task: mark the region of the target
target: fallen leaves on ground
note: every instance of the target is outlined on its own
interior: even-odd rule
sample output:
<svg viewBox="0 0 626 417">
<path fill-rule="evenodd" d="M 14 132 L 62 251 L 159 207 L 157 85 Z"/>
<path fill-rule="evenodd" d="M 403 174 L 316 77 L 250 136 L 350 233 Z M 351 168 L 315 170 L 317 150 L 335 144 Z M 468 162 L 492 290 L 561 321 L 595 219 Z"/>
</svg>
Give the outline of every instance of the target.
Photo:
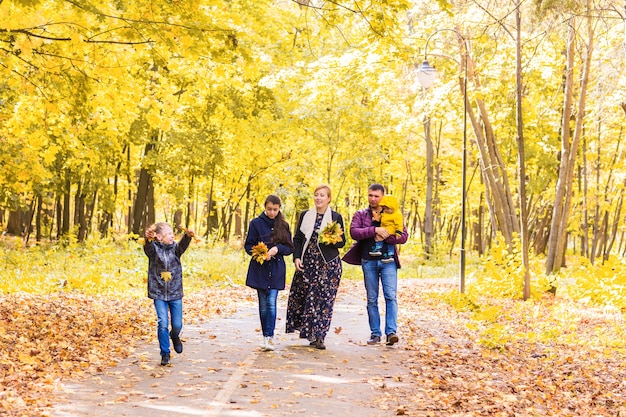
<svg viewBox="0 0 626 417">
<path fill-rule="evenodd" d="M 387 415 L 426 416 L 607 416 L 626 415 L 626 365 L 624 361 L 624 320 L 622 312 L 551 297 L 538 301 L 480 300 L 479 311 L 457 310 L 443 300 L 442 294 L 455 290 L 455 286 L 430 281 L 406 280 L 399 288 L 399 334 L 402 342 L 386 351 L 384 362 L 401 361 L 406 372 L 378 385 L 379 392 L 370 399 Z M 137 346 L 156 342 L 154 309 L 150 300 L 130 298 L 116 299 L 72 293 L 34 295 L 20 294 L 0 296 L 3 308 L 0 313 L 0 406 L 6 416 L 45 415 L 54 400 L 54 390 L 58 381 L 93 376 L 131 354 Z M 249 297 L 249 290 L 234 286 L 223 288 L 208 288 L 186 295 L 184 303 L 185 323 L 199 322 L 222 314 L 230 314 Z M 361 281 L 344 280 L 340 288 L 339 298 L 345 294 L 364 294 Z M 403 355 L 394 355 L 395 349 L 403 349 Z M 287 294 L 285 290 L 281 299 L 284 304 Z M 335 396 L 331 390 L 323 395 Z"/>
<path fill-rule="evenodd" d="M 57 382 L 63 379 L 74 379 L 95 374 L 115 365 L 122 359 L 128 357 L 137 345 L 156 341 L 156 317 L 151 300 L 128 298 L 116 299 L 73 293 L 58 293 L 42 295 L 20 293 L 0 296 L 0 329 L 0 408 L 4 416 L 46 415 L 46 410 L 54 399 L 53 394 Z M 184 300 L 184 318 L 186 323 L 198 322 L 218 314 L 232 312 L 237 302 L 243 298 L 245 292 L 234 288 L 209 288 L 186 296 Z"/>
<path fill-rule="evenodd" d="M 412 353 L 404 363 L 410 375 L 409 384 L 394 389 L 401 412 L 397 415 L 430 416 L 607 416 L 626 415 L 626 365 L 624 361 L 623 317 L 621 313 L 586 306 L 570 300 L 560 300 L 549 297 L 541 301 L 484 300 L 498 307 L 499 314 L 488 324 L 477 322 L 470 312 L 458 312 L 430 294 L 441 289 L 441 285 L 413 285 L 399 291 L 401 326 L 406 348 Z M 484 337 L 494 328 L 500 332 L 497 346 L 485 347 Z M 557 331 L 552 337 L 538 337 L 541 332 L 550 329 Z M 610 333 L 620 340 L 610 340 Z"/>
</svg>

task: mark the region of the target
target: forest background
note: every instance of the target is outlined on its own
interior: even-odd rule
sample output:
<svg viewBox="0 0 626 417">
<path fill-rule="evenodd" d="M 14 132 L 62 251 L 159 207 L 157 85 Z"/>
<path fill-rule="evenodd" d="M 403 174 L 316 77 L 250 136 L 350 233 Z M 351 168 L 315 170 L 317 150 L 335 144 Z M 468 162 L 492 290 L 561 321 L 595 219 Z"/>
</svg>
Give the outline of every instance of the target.
<svg viewBox="0 0 626 417">
<path fill-rule="evenodd" d="M 47 294 L 76 290 L 89 294 L 144 296 L 140 238 L 146 226 L 161 219 L 196 231 L 199 238 L 188 269 L 192 291 L 212 283 L 241 283 L 246 260 L 240 245 L 249 221 L 260 213 L 266 194 L 275 193 L 283 199 L 283 211 L 293 228 L 298 212 L 309 207 L 314 186 L 329 183 L 333 193 L 332 205 L 348 224 L 354 212 L 367 205 L 367 185 L 378 181 L 399 198 L 411 238 L 402 248 L 402 277 L 456 276 L 460 254 L 468 257 L 468 294 L 446 300 L 459 308 L 475 308 L 481 295 L 525 300 L 555 293 L 586 303 L 624 310 L 626 303 L 625 277 L 626 228 L 623 203 L 626 182 L 624 142 L 626 114 L 626 6 L 612 0 L 381 1 L 247 0 L 66 1 L 0 0 L 0 223 L 6 237 L 2 242 L 4 261 L 0 291 L 5 295 L 32 292 Z M 439 70 L 438 80 L 426 89 L 417 79 L 424 59 Z M 503 346 L 504 330 L 488 327 L 488 345 Z M 33 360 L 34 354 L 21 358 L 22 364 Z M 500 310 L 488 310 L 491 321 Z M 120 291 L 120 278 L 130 283 Z"/>
<path fill-rule="evenodd" d="M 247 1 L 104 3 L 26 0 L 2 1 L 0 115 L 0 220 L 7 235 L 22 236 L 25 243 L 78 241 L 142 234 L 146 225 L 160 219 L 194 230 L 210 244 L 240 242 L 250 219 L 260 212 L 265 195 L 276 192 L 283 200 L 285 217 L 294 225 L 297 213 L 310 205 L 312 187 L 325 182 L 333 188 L 333 207 L 350 220 L 353 212 L 366 205 L 366 187 L 378 181 L 399 197 L 417 259 L 446 263 L 467 250 L 472 260 L 485 261 L 503 245 L 517 266 L 497 278 L 519 287 L 528 299 L 532 283 L 555 290 L 561 268 L 570 264 L 586 269 L 609 261 L 617 269 L 626 250 L 623 202 L 625 185 L 624 154 L 626 16 L 617 1 L 515 1 L 493 2 L 403 1 L 373 2 Z M 424 57 L 439 70 L 439 80 L 430 88 L 421 87 L 418 77 Z"/>
</svg>

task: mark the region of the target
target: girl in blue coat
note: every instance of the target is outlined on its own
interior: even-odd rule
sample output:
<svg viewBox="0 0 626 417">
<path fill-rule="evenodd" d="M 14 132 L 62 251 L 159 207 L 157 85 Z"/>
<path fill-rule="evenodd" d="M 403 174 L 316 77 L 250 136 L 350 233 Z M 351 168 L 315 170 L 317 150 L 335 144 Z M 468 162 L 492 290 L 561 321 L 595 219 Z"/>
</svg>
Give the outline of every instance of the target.
<svg viewBox="0 0 626 417">
<path fill-rule="evenodd" d="M 269 195 L 264 202 L 265 211 L 250 222 L 244 248 L 249 255 L 253 255 L 253 248 L 260 243 L 264 243 L 268 249 L 265 258 L 260 260 L 253 257 L 250 261 L 246 281 L 246 285 L 257 290 L 259 305 L 259 312 L 263 336 L 261 348 L 266 351 L 274 350 L 273 338 L 275 329 L 278 291 L 285 289 L 286 277 L 286 267 L 283 256 L 291 255 L 294 248 L 289 225 L 280 211 L 282 204 L 280 198 L 275 195 Z"/>
</svg>

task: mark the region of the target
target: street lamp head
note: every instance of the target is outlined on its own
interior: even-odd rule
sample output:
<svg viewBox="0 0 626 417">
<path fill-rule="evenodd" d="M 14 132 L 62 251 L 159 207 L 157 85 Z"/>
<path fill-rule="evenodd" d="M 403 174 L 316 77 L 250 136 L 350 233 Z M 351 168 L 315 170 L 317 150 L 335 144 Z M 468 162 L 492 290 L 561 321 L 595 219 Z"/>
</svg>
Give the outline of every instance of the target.
<svg viewBox="0 0 626 417">
<path fill-rule="evenodd" d="M 421 86 L 426 89 L 430 88 L 438 78 L 438 71 L 434 67 L 430 66 L 427 60 L 424 60 L 422 64 L 418 69 L 416 75 Z"/>
</svg>

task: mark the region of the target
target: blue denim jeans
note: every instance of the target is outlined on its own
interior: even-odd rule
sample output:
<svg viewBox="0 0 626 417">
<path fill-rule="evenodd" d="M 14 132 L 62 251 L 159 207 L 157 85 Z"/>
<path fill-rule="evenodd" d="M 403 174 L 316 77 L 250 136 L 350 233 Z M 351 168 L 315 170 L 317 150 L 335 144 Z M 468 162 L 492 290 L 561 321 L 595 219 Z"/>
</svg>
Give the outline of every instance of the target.
<svg viewBox="0 0 626 417">
<path fill-rule="evenodd" d="M 161 355 L 166 353 L 170 354 L 170 335 L 175 338 L 179 336 L 182 329 L 182 299 L 167 301 L 154 299 L 154 304 L 157 316 L 157 332 Z M 171 317 L 171 333 L 169 329 L 169 323 L 168 312 Z"/>
<path fill-rule="evenodd" d="M 372 336 L 382 336 L 380 325 L 380 314 L 378 305 L 379 289 L 381 284 L 386 305 L 385 314 L 385 336 L 397 332 L 397 318 L 398 308 L 396 296 L 397 288 L 397 268 L 395 262 L 388 263 L 384 263 L 379 260 L 370 260 L 362 259 L 362 267 L 367 298 L 367 310 L 370 328 Z"/>
<path fill-rule="evenodd" d="M 277 303 L 278 289 L 257 289 L 259 304 L 259 314 L 262 328 L 263 336 L 273 337 L 274 333 L 277 313 Z"/>
</svg>

